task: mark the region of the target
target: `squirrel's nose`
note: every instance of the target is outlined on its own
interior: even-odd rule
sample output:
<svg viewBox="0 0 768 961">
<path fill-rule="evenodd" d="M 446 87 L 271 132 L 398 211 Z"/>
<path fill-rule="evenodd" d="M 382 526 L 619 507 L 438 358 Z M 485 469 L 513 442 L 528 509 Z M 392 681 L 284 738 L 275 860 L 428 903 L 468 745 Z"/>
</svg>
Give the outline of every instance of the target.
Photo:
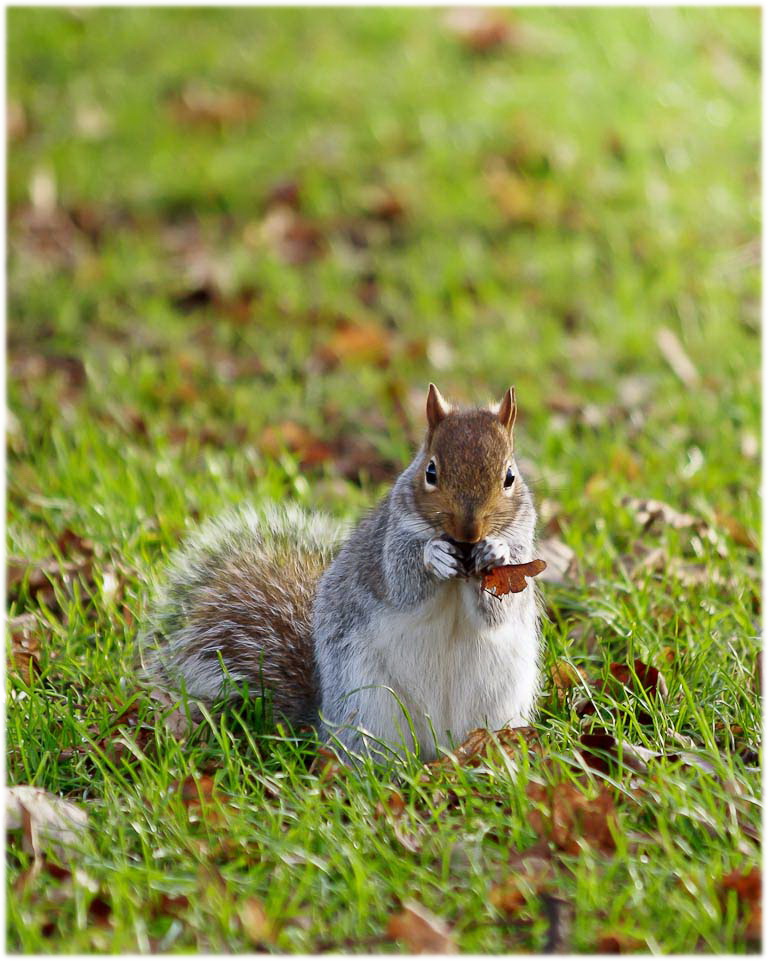
<svg viewBox="0 0 768 961">
<path fill-rule="evenodd" d="M 465 519 L 459 525 L 457 533 L 460 535 L 456 539 L 462 542 L 472 544 L 477 543 L 481 538 L 481 527 L 479 521 L 473 518 Z"/>
</svg>

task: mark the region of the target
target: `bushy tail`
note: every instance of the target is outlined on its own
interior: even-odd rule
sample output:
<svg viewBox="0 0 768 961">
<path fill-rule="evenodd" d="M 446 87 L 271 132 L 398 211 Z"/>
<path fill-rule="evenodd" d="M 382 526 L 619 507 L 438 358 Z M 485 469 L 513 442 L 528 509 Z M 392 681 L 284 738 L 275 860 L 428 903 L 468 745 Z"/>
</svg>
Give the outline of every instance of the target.
<svg viewBox="0 0 768 961">
<path fill-rule="evenodd" d="M 169 570 L 150 610 L 147 627 L 139 637 L 146 678 L 165 689 L 182 690 L 194 698 L 210 702 L 228 689 L 234 692 L 245 683 L 254 693 L 270 690 L 274 711 L 295 723 L 314 722 L 317 716 L 318 692 L 311 629 L 311 609 L 318 578 L 330 562 L 343 536 L 344 527 L 326 516 L 311 515 L 295 505 L 284 507 L 270 506 L 260 510 L 243 506 L 204 526 L 171 558 Z"/>
</svg>

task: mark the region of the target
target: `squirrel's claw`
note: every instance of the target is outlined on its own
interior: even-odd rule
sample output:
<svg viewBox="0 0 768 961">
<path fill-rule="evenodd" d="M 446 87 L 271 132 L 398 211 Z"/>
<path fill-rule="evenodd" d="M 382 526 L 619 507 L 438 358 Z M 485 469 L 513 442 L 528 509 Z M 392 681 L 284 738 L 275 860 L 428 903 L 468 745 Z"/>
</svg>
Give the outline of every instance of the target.
<svg viewBox="0 0 768 961">
<path fill-rule="evenodd" d="M 472 557 L 472 562 L 475 573 L 491 569 L 511 563 L 511 554 L 509 546 L 503 539 L 491 537 L 481 541 L 475 546 Z"/>
<path fill-rule="evenodd" d="M 424 550 L 424 565 L 427 570 L 440 580 L 447 580 L 460 575 L 462 571 L 462 564 L 456 546 L 443 538 L 439 537 L 430 539 L 426 544 Z"/>
</svg>

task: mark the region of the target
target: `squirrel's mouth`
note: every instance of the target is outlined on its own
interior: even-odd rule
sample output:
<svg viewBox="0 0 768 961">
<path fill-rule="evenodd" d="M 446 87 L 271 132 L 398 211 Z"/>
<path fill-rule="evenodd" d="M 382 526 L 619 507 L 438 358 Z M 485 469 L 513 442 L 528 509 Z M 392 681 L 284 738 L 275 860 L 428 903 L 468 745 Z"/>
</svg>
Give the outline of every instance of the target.
<svg viewBox="0 0 768 961">
<path fill-rule="evenodd" d="M 473 573 L 472 556 L 476 543 L 463 541 L 459 541 L 453 538 L 449 538 L 450 542 L 458 549 L 464 571 L 467 575 Z"/>
</svg>

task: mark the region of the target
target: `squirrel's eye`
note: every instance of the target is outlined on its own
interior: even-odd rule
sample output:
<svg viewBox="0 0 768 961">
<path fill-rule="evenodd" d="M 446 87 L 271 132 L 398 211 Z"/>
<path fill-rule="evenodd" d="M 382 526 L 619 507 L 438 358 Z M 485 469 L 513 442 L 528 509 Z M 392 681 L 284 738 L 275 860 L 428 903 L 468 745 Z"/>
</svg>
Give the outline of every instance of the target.
<svg viewBox="0 0 768 961">
<path fill-rule="evenodd" d="M 508 466 L 504 482 L 504 488 L 507 489 L 511 488 L 515 480 L 515 476 L 512 471 L 511 467 Z"/>
<path fill-rule="evenodd" d="M 425 479 L 427 484 L 431 486 L 437 486 L 437 471 L 436 466 L 433 460 L 430 460 L 425 472 Z"/>
</svg>

